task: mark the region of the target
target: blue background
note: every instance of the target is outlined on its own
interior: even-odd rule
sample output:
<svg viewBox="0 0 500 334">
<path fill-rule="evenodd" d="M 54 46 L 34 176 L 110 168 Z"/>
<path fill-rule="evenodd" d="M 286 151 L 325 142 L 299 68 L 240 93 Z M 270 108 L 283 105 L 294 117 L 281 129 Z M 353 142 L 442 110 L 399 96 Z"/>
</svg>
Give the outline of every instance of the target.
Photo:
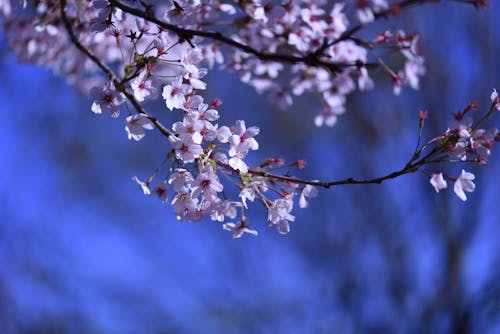
<svg viewBox="0 0 500 334">
<path fill-rule="evenodd" d="M 52 332 L 99 333 L 500 333 L 500 213 L 498 209 L 500 153 L 494 151 L 489 163 L 481 168 L 465 166 L 477 174 L 477 189 L 464 204 L 448 189 L 437 196 L 424 174 L 407 175 L 380 185 L 335 187 L 325 191 L 304 210 L 295 209 L 296 219 L 288 236 L 282 236 L 267 227 L 265 211 L 257 206 L 250 219 L 261 234 L 234 240 L 216 222 L 178 223 L 170 207 L 144 195 L 130 179 L 136 174 L 144 180 L 160 162 L 169 145 L 160 135 L 150 133 L 139 143 L 126 140 L 123 122 L 90 113 L 90 101 L 45 70 L 17 62 L 2 44 L 0 94 L 0 333 Z M 314 128 L 311 101 L 303 98 L 290 111 L 279 111 L 231 75 L 216 70 L 210 75 L 208 96 L 223 98 L 222 124 L 241 119 L 261 127 L 261 150 L 249 156 L 256 161 L 278 154 L 291 161 L 304 157 L 310 163 L 300 176 L 325 180 L 383 175 L 402 166 L 415 146 L 418 109 L 430 110 L 423 137 L 429 139 L 445 130 L 451 113 L 462 109 L 472 99 L 486 109 L 492 87 L 500 88 L 500 32 L 495 25 L 500 9 L 494 0 L 488 10 L 478 11 L 461 4 L 440 4 L 414 9 L 391 21 L 422 33 L 421 51 L 427 57 L 427 74 L 419 91 L 404 90 L 400 97 L 393 96 L 386 76 L 376 74 L 376 91 L 350 96 L 348 111 L 334 128 Z M 456 176 L 464 166 L 454 164 L 438 167 Z"/>
</svg>

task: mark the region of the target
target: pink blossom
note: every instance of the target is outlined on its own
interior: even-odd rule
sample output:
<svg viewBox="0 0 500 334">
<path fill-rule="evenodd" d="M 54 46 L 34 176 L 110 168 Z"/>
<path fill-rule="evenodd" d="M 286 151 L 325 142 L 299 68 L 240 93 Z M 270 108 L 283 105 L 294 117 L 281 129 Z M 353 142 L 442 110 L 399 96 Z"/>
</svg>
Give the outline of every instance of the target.
<svg viewBox="0 0 500 334">
<path fill-rule="evenodd" d="M 448 131 L 449 131 L 456 134 L 461 138 L 466 139 L 470 138 L 471 134 L 469 130 L 472 125 L 472 119 L 469 117 L 465 116 L 461 113 L 457 113 L 459 114 L 455 114 L 453 119 L 452 120 L 449 124 L 449 126 Z"/>
<path fill-rule="evenodd" d="M 240 191 L 239 197 L 241 198 L 242 203 L 245 208 L 248 208 L 247 204 L 247 200 L 254 201 L 256 193 L 263 193 L 267 192 L 268 188 L 268 186 L 265 178 L 259 177 L 253 177 L 252 181 L 250 183 L 246 184 L 244 188 Z"/>
<path fill-rule="evenodd" d="M 193 143 L 197 144 L 201 144 L 203 140 L 203 135 L 202 137 L 201 132 L 204 127 L 204 123 L 197 119 L 188 118 L 184 118 L 183 122 L 175 122 L 172 127 L 174 133 L 178 135 L 179 138 L 183 139 L 186 137 L 191 137 Z"/>
<path fill-rule="evenodd" d="M 173 110 L 175 108 L 179 109 L 183 107 L 183 106 L 186 101 L 185 95 L 186 95 L 191 91 L 188 85 L 182 83 L 182 77 L 173 82 L 169 85 L 166 85 L 163 89 L 162 95 L 165 101 L 166 105 L 169 110 Z"/>
<path fill-rule="evenodd" d="M 111 116 L 115 118 L 119 116 L 120 109 L 120 105 L 124 102 L 124 97 L 122 93 L 117 92 L 111 84 L 109 84 L 103 87 L 95 87 L 91 89 L 91 95 L 94 99 L 91 109 L 95 114 L 101 114 L 103 110 L 108 110 Z"/>
<path fill-rule="evenodd" d="M 201 193 L 205 199 L 211 201 L 215 201 L 217 198 L 217 194 L 223 190 L 223 185 L 219 181 L 217 176 L 211 168 L 207 168 L 204 172 L 200 173 L 198 176 L 190 185 L 192 192 L 192 197 L 198 197 Z"/>
<path fill-rule="evenodd" d="M 237 215 L 237 207 L 241 207 L 241 203 L 227 200 L 222 200 L 218 199 L 211 203 L 210 211 L 211 219 L 215 221 L 223 222 L 226 217 L 230 219 L 234 219 Z"/>
<path fill-rule="evenodd" d="M 174 197 L 171 203 L 177 216 L 177 219 L 181 221 L 188 217 L 197 211 L 198 202 L 198 198 L 192 198 L 189 192 L 178 192 Z"/>
<path fill-rule="evenodd" d="M 374 13 L 380 10 L 388 8 L 388 6 L 385 0 L 357 0 L 357 16 L 361 23 L 366 24 L 371 22 L 375 19 Z"/>
<path fill-rule="evenodd" d="M 10 0 L 0 0 L 0 12 L 2 12 L 4 16 L 9 16 L 11 12 Z"/>
<path fill-rule="evenodd" d="M 470 146 L 473 150 L 478 156 L 480 163 L 485 164 L 488 160 L 489 155 L 491 154 L 491 150 L 494 145 L 496 139 L 498 135 L 498 131 L 495 127 L 487 131 L 484 129 L 479 129 L 475 131 L 470 140 Z"/>
<path fill-rule="evenodd" d="M 134 97 L 140 102 L 144 101 L 145 98 L 150 97 L 155 97 L 157 90 L 155 87 L 153 87 L 152 81 L 147 79 L 147 71 L 142 71 L 137 77 L 132 80 L 130 84 L 133 91 Z"/>
<path fill-rule="evenodd" d="M 176 157 L 186 163 L 190 163 L 195 161 L 194 160 L 204 151 L 200 144 L 195 142 L 192 136 L 184 136 L 181 138 L 174 136 L 169 136 L 169 140 L 171 144 L 175 151 Z"/>
</svg>

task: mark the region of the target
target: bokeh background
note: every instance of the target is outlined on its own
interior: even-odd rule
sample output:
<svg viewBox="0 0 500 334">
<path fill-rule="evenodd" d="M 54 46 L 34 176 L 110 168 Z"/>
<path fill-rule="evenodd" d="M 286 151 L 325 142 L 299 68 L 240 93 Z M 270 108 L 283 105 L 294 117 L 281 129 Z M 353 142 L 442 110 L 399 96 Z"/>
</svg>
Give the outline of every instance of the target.
<svg viewBox="0 0 500 334">
<path fill-rule="evenodd" d="M 437 195 L 423 174 L 407 175 L 380 185 L 337 187 L 320 193 L 307 210 L 295 209 L 296 219 L 288 236 L 281 236 L 267 226 L 265 212 L 256 205 L 250 218 L 261 234 L 235 240 L 215 222 L 177 223 L 171 208 L 147 196 L 130 180 L 135 174 L 144 180 L 161 161 L 168 142 L 155 133 L 138 143 L 126 140 L 123 122 L 90 113 L 91 101 L 45 70 L 18 62 L 1 43 L 0 107 L 2 118 L 0 125 L 0 333 L 500 333 L 500 190 L 500 152 L 495 151 L 486 167 L 470 169 L 477 175 L 477 189 L 464 204 L 449 189 Z M 493 0 L 488 10 L 475 11 L 471 6 L 446 3 L 414 9 L 384 24 L 397 24 L 422 33 L 421 49 L 427 60 L 427 74 L 419 91 L 404 90 L 400 97 L 393 96 L 388 78 L 377 75 L 377 90 L 351 96 L 348 111 L 334 128 L 314 128 L 311 101 L 302 99 L 292 110 L 280 111 L 228 73 L 216 71 L 210 74 L 208 96 L 220 96 L 225 102 L 220 109 L 224 124 L 239 119 L 261 126 L 261 150 L 250 154 L 255 161 L 278 154 L 289 161 L 304 157 L 310 163 L 301 176 L 322 179 L 378 176 L 399 168 L 413 150 L 417 135 L 417 110 L 424 108 L 430 111 L 423 138 L 430 138 L 445 129 L 451 113 L 461 109 L 472 99 L 487 108 L 492 87 L 500 88 L 500 31 L 497 23 L 500 6 Z M 458 174 L 463 165 L 437 166 L 452 174 Z"/>
</svg>

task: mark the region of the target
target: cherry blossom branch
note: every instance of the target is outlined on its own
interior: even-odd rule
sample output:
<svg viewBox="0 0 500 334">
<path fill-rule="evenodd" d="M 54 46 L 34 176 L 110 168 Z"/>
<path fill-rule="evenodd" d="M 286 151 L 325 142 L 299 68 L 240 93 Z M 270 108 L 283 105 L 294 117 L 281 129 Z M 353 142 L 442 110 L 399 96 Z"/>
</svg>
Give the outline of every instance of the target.
<svg viewBox="0 0 500 334">
<path fill-rule="evenodd" d="M 405 174 L 416 172 L 420 166 L 426 163 L 430 155 L 429 155 L 416 162 L 407 164 L 399 170 L 383 176 L 370 179 L 359 180 L 351 177 L 343 180 L 331 181 L 324 182 L 320 181 L 301 179 L 289 176 L 273 174 L 259 169 L 249 169 L 248 173 L 253 175 L 260 176 L 279 181 L 283 181 L 298 184 L 306 184 L 328 188 L 332 186 L 350 184 L 379 184 L 386 180 L 392 179 Z M 161 133 L 167 137 L 173 133 L 153 116 L 144 109 L 134 97 L 133 95 L 122 89 L 120 81 L 109 67 L 102 62 L 88 49 L 78 40 L 72 28 L 66 13 L 66 0 L 61 0 L 61 15 L 66 29 L 73 44 L 99 67 L 109 78 L 118 90 L 122 92 L 133 106 L 138 113 L 146 115 L 153 123 L 157 127 Z M 218 165 L 233 172 L 238 172 L 227 164 L 218 161 Z M 435 153 L 433 150 L 431 153 Z M 115 2 L 115 0 L 110 1 Z"/>
<path fill-rule="evenodd" d="M 272 180 L 290 183 L 323 187 L 328 189 L 333 186 L 352 184 L 380 184 L 385 181 L 396 178 L 400 176 L 418 171 L 420 167 L 426 164 L 436 162 L 433 158 L 437 154 L 442 153 L 443 142 L 435 147 L 421 159 L 417 160 L 425 146 L 415 152 L 405 166 L 398 170 L 382 176 L 368 179 L 357 179 L 350 177 L 342 180 L 326 181 L 310 180 L 302 179 L 286 175 L 280 175 L 268 172 L 260 168 L 249 169 L 248 174 L 264 177 Z M 122 84 L 111 69 L 97 58 L 96 56 L 79 41 L 74 32 L 65 10 L 66 0 L 61 0 L 61 16 L 67 31 L 73 44 L 99 67 L 109 78 L 118 90 L 123 93 L 139 114 L 146 115 L 165 137 L 173 136 L 173 133 L 158 120 L 144 109 L 132 94 L 123 89 Z M 224 162 L 217 161 L 217 165 L 234 173 L 239 172 Z M 492 107 L 482 119 L 488 118 L 496 108 Z M 404 3 L 410 3 L 409 1 Z"/>
<path fill-rule="evenodd" d="M 80 42 L 73 30 L 66 12 L 66 0 L 61 0 L 60 7 L 61 18 L 62 18 L 64 25 L 72 43 L 93 62 L 106 74 L 117 90 L 124 94 L 125 96 L 134 107 L 138 113 L 146 115 L 151 122 L 157 127 L 162 134 L 168 137 L 173 133 L 158 120 L 144 109 L 134 97 L 134 96 L 122 88 L 122 84 L 113 71 Z"/>
<path fill-rule="evenodd" d="M 125 4 L 116 0 L 109 0 L 111 5 L 135 16 L 140 17 L 178 35 L 180 39 L 188 41 L 192 46 L 191 39 L 196 36 L 202 37 L 217 41 L 240 50 L 246 53 L 254 55 L 261 60 L 274 61 L 295 64 L 302 63 L 309 66 L 319 67 L 323 67 L 329 70 L 333 73 L 339 73 L 343 68 L 350 67 L 371 67 L 378 65 L 374 63 L 368 63 L 364 64 L 359 62 L 353 63 L 329 62 L 320 59 L 321 54 L 315 52 L 311 52 L 304 56 L 296 56 L 288 54 L 263 52 L 228 37 L 219 32 L 211 32 L 199 30 L 187 29 L 168 23 L 159 19 L 150 11 L 143 11 Z"/>
<path fill-rule="evenodd" d="M 436 3 L 442 0 L 405 0 L 397 3 L 392 4 L 388 8 L 374 13 L 374 20 L 377 20 L 381 18 L 386 18 L 391 15 L 394 15 L 398 13 L 403 9 L 422 4 L 429 3 Z M 341 41 L 349 38 L 361 29 L 367 25 L 361 23 L 357 25 L 346 31 L 337 39 L 332 43 L 332 45 Z"/>
<path fill-rule="evenodd" d="M 180 39 L 185 40 L 192 46 L 192 38 L 196 36 L 211 39 L 236 48 L 246 53 L 254 55 L 261 60 L 274 61 L 294 64 L 301 63 L 310 66 L 327 68 L 333 73 L 339 73 L 342 68 L 351 67 L 374 67 L 378 65 L 374 63 L 354 63 L 328 62 L 320 59 L 326 49 L 340 42 L 348 39 L 352 39 L 354 34 L 367 25 L 361 23 L 347 30 L 335 40 L 329 42 L 325 41 L 322 46 L 315 51 L 311 52 L 304 56 L 296 56 L 288 54 L 264 52 L 230 38 L 219 32 L 210 32 L 206 31 L 182 28 L 176 25 L 171 24 L 157 18 L 149 7 L 143 11 L 125 4 L 117 0 L 108 0 L 111 5 L 135 16 L 142 18 L 176 34 Z M 404 0 L 393 4 L 387 8 L 374 13 L 374 20 L 390 16 L 398 13 L 403 9 L 422 4 L 439 2 L 442 0 Z M 476 0 L 469 1 L 464 2 L 476 4 Z M 459 2 L 465 1 L 453 0 Z"/>
<path fill-rule="evenodd" d="M 156 18 L 150 6 L 143 3 L 145 11 L 130 7 L 116 0 L 98 3 L 96 7 L 99 19 L 90 29 L 108 29 L 115 15 L 114 9 L 118 8 L 136 17 L 137 31 L 131 30 L 127 37 L 130 41 L 130 65 L 126 62 L 120 38 L 122 32 L 118 28 L 111 31 L 110 42 L 114 39 L 121 54 L 125 73 L 123 78 L 114 72 L 103 55 L 108 48 L 104 44 L 91 47 L 84 46 L 86 25 L 81 26 L 67 0 L 61 0 L 60 8 L 54 7 L 57 16 L 58 9 L 71 43 L 75 45 L 74 53 L 80 52 L 108 76 L 109 82 L 103 87 L 93 87 L 91 93 L 95 99 L 91 109 L 98 114 L 107 109 L 113 117 L 118 117 L 120 105 L 127 100 L 135 109 L 125 120 L 125 129 L 129 139 L 140 140 L 144 137 L 144 130 L 152 130 L 156 127 L 168 140 L 172 148 L 164 161 L 145 182 L 133 177 L 146 195 L 157 194 L 165 204 L 170 196 L 167 187 L 175 192 L 171 201 L 178 220 L 198 221 L 204 216 L 210 216 L 211 220 L 223 222 L 225 218 L 234 219 L 237 215 L 236 210 L 241 207 L 241 215 L 238 223 L 224 223 L 223 228 L 233 232 L 233 237 L 239 237 L 243 233 L 257 234 L 250 227 L 244 211 L 247 207 L 247 202 L 256 199 L 264 205 L 268 212 L 268 220 L 282 235 L 289 232 L 288 222 L 296 219 L 291 213 L 295 196 L 299 197 L 298 203 L 301 208 L 307 207 L 306 197 L 316 197 L 318 187 L 328 188 L 339 185 L 356 184 L 376 184 L 418 171 L 427 172 L 421 166 L 448 161 L 486 163 L 494 141 L 500 141 L 497 129 L 476 129 L 500 107 L 497 91 L 491 95 L 492 107 L 475 125 L 466 114 L 477 106 L 471 104 L 461 113 L 456 113 L 446 132 L 420 146 L 422 130 L 426 112 L 419 112 L 419 133 L 415 148 L 407 163 L 398 170 L 378 177 L 359 179 L 351 177 L 340 180 L 325 181 L 301 179 L 288 173 L 275 174 L 276 169 L 300 167 L 300 161 L 284 166 L 282 160 L 274 158 L 252 168 L 244 160 L 249 151 L 258 149 L 258 143 L 253 137 L 259 134 L 258 127 L 247 127 L 242 119 L 230 127 L 212 123 L 219 118 L 217 107 L 221 105 L 218 99 L 208 105 L 197 91 L 207 88 L 201 79 L 208 69 L 196 67 L 202 50 L 194 47 L 194 37 L 205 37 L 253 55 L 258 59 L 286 63 L 301 63 L 312 66 L 295 81 L 307 80 L 309 75 L 315 79 L 315 71 L 325 73 L 320 67 L 328 68 L 334 75 L 344 66 L 356 66 L 360 89 L 374 86 L 366 71 L 365 47 L 360 46 L 353 35 L 365 25 L 355 26 L 330 43 L 338 43 L 344 38 L 355 42 L 343 43 L 360 52 L 357 58 L 328 58 L 333 59 L 347 59 L 354 64 L 327 62 L 328 44 L 320 46 L 320 51 L 314 51 L 320 43 L 297 47 L 308 55 L 301 56 L 264 52 L 217 33 L 180 28 Z M 406 59 L 405 72 L 393 72 L 381 59 L 380 62 L 396 80 L 395 88 L 400 87 L 407 75 L 410 79 L 411 87 L 418 88 L 417 76 L 423 74 L 422 59 L 412 47 L 419 38 L 412 35 L 407 37 L 399 31 L 395 41 Z M 145 110 L 141 103 L 146 98 L 156 98 L 157 89 L 161 87 L 167 108 L 183 110 L 183 120 L 172 124 L 172 131 Z M 344 96 L 337 94 L 337 83 L 325 84 L 323 112 L 315 118 L 315 124 L 334 125 L 337 115 L 343 111 Z M 463 170 L 457 178 L 433 172 L 429 180 L 437 192 L 447 187 L 446 179 L 454 182 L 454 191 L 464 202 L 467 198 L 466 193 L 474 190 L 474 175 Z M 224 176 L 239 189 L 239 200 L 235 201 L 218 196 L 224 189 L 219 176 Z M 397 12 L 395 8 L 408 7 L 429 1 L 419 0 L 406 0 L 375 14 L 374 20 Z M 156 188 L 149 188 L 153 180 L 168 160 L 177 166 L 168 170 L 168 177 L 157 182 Z M 177 35 L 179 40 L 167 49 L 161 35 L 167 30 Z M 171 66 L 179 66 L 179 72 L 174 76 L 155 67 L 160 60 Z M 175 46 L 181 48 L 182 56 L 162 58 Z M 159 32 L 146 34 L 149 28 L 146 21 L 159 25 Z M 154 76 L 160 78 L 169 75 L 166 81 L 159 80 L 157 88 L 153 86 Z M 264 69 L 272 79 L 276 76 L 276 69 Z M 141 38 L 147 46 L 138 48 Z M 381 35 L 382 43 L 391 36 Z M 338 80 L 327 75 L 325 80 Z M 325 32 L 325 36 L 338 37 Z M 346 25 L 339 28 L 345 31 Z M 339 19 L 345 17 L 339 13 Z"/>
<path fill-rule="evenodd" d="M 257 169 L 249 169 L 247 173 L 257 176 L 265 177 L 271 179 L 297 184 L 301 184 L 322 187 L 328 189 L 333 186 L 344 185 L 379 184 L 387 180 L 393 179 L 403 175 L 413 173 L 419 170 L 420 167 L 431 162 L 430 158 L 435 154 L 439 152 L 439 150 L 435 149 L 423 158 L 415 162 L 410 162 L 400 169 L 398 170 L 382 176 L 368 179 L 357 179 L 350 177 L 342 180 L 328 181 L 309 180 L 301 179 L 290 176 L 273 174 L 263 170 Z M 232 169 L 231 167 L 223 163 L 217 163 L 227 169 Z"/>
<path fill-rule="evenodd" d="M 374 13 L 374 20 L 377 20 L 381 18 L 388 17 L 389 15 L 393 15 L 397 13 L 401 10 L 421 3 L 432 2 L 438 2 L 442 0 L 405 0 L 398 3 L 392 5 L 388 8 Z M 321 47 L 314 52 L 318 55 L 322 54 L 330 47 L 342 41 L 350 39 L 354 39 L 353 35 L 366 26 L 366 24 L 361 23 L 347 30 L 343 33 L 337 38 L 329 42 L 325 41 Z M 358 42 L 357 38 L 355 41 Z"/>
<path fill-rule="evenodd" d="M 391 15 L 394 15 L 398 13 L 403 9 L 410 8 L 410 7 L 428 3 L 437 3 L 443 0 L 404 0 L 397 3 L 395 3 L 389 6 L 389 8 L 379 11 L 374 13 L 374 20 L 377 20 L 381 18 L 385 18 Z M 329 47 L 339 42 L 344 40 L 351 39 L 354 34 L 367 25 L 361 23 L 345 31 L 343 34 L 333 41 L 322 46 L 317 52 L 322 53 Z M 451 0 L 451 1 L 469 4 L 473 5 L 476 7 L 487 6 L 487 0 Z"/>
</svg>

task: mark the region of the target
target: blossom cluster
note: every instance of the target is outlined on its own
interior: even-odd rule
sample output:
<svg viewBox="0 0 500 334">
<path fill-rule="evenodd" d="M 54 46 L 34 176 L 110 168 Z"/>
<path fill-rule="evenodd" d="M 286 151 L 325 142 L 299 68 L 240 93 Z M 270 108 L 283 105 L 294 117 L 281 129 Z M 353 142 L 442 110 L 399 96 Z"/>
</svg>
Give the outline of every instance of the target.
<svg viewBox="0 0 500 334">
<path fill-rule="evenodd" d="M 126 13 L 117 6 L 118 1 L 97 0 L 88 2 L 68 2 L 67 13 L 70 20 L 76 21 L 73 28 L 81 43 L 106 64 L 116 64 L 126 72 L 127 81 L 136 85 L 147 75 L 140 70 L 150 66 L 155 66 L 155 76 L 164 78 L 176 76 L 176 65 L 185 49 L 195 47 L 200 53 L 196 56 L 211 68 L 217 63 L 240 74 L 242 80 L 261 92 L 268 92 L 271 99 L 284 109 L 292 105 L 293 97 L 311 93 L 320 98 L 314 123 L 318 126 L 336 124 L 338 115 L 345 112 L 346 96 L 357 89 L 364 90 L 373 88 L 374 84 L 367 69 L 376 62 L 393 79 L 396 94 L 405 83 L 418 90 L 420 76 L 425 73 L 424 58 L 418 54 L 418 34 L 407 35 L 402 29 L 383 30 L 367 42 L 351 37 L 348 32 L 359 24 L 369 24 L 380 13 L 397 12 L 384 0 L 378 0 L 332 3 L 325 0 L 303 1 L 299 0 L 275 2 L 247 1 L 222 2 L 217 0 L 203 1 L 174 1 L 153 11 L 154 16 L 166 24 L 193 30 L 217 25 L 218 21 L 230 22 L 226 25 L 236 31 L 229 37 L 247 48 L 231 48 L 223 57 L 222 42 L 196 36 L 183 35 L 178 31 L 170 31 L 141 17 Z M 45 0 L 36 3 L 36 16 L 25 12 L 4 16 L 4 29 L 10 45 L 22 59 L 50 68 L 84 90 L 92 88 L 101 78 L 95 75 L 97 67 L 76 48 L 68 47 L 68 38 L 60 18 L 60 3 Z M 196 89 L 203 89 L 205 84 L 199 80 L 208 72 L 194 63 L 184 69 L 183 77 Z M 377 49 L 398 52 L 404 61 L 401 70 L 393 69 L 380 59 Z M 10 1 L 4 0 L 3 10 L 6 15 L 12 13 Z M 153 6 L 144 4 L 144 17 L 150 16 Z M 153 89 L 161 86 L 166 80 L 150 81 Z M 140 94 L 135 97 L 140 101 L 146 97 Z M 273 52 L 276 57 L 266 57 Z M 258 52 L 257 56 L 248 49 Z"/>
<path fill-rule="evenodd" d="M 419 34 L 406 34 L 401 30 L 386 30 L 374 35 L 371 41 L 362 41 L 349 37 L 349 31 L 357 24 L 366 24 L 373 21 L 375 13 L 389 9 L 389 4 L 384 0 L 341 2 L 332 3 L 327 1 L 318 0 L 314 1 L 286 1 L 280 4 L 262 3 L 255 1 L 245 2 L 241 7 L 251 18 L 232 38 L 257 50 L 268 50 L 274 52 L 287 51 L 290 58 L 284 57 L 277 61 L 263 57 L 259 58 L 239 49 L 235 49 L 225 67 L 241 74 L 242 81 L 252 86 L 259 92 L 268 92 L 270 99 L 283 109 L 288 109 L 293 103 L 293 99 L 308 92 L 319 98 L 320 107 L 314 119 L 315 126 L 334 126 L 337 122 L 338 116 L 345 112 L 346 96 L 358 89 L 367 90 L 374 88 L 374 83 L 369 74 L 368 69 L 376 61 L 386 71 L 394 83 L 394 93 L 399 94 L 403 85 L 408 85 L 417 90 L 419 86 L 419 77 L 425 74 L 424 59 L 418 52 Z M 388 49 L 400 54 L 404 65 L 400 70 L 393 69 L 381 60 L 375 51 Z M 300 57 L 305 55 L 306 61 L 299 63 L 294 62 L 293 56 Z M 356 13 L 355 17 L 350 17 L 346 14 L 354 9 Z M 285 66 L 288 60 L 291 66 Z"/>
<path fill-rule="evenodd" d="M 249 152 L 259 150 L 259 128 L 241 120 L 225 126 L 219 113 L 220 98 L 207 103 L 204 95 L 207 85 L 205 77 L 216 64 L 240 75 L 242 80 L 260 92 L 265 92 L 283 109 L 289 108 L 297 97 L 309 93 L 319 98 L 318 112 L 314 119 L 315 126 L 333 126 L 344 112 L 347 96 L 356 90 L 367 90 L 375 87 L 369 69 L 379 67 L 392 79 L 395 95 L 406 85 L 418 90 L 420 76 L 425 74 L 424 57 L 418 53 L 419 35 L 391 27 L 373 33 L 366 41 L 353 35 L 378 18 L 396 14 L 408 1 L 389 3 L 385 0 L 342 1 L 308 0 L 259 1 L 177 0 L 154 6 L 143 1 L 130 3 L 111 0 L 74 1 L 68 0 L 13 3 L 7 0 L 0 0 L 0 13 L 6 40 L 22 60 L 49 68 L 92 96 L 91 112 L 118 118 L 125 109 L 125 131 L 129 140 L 139 141 L 155 128 L 168 138 L 170 169 L 164 164 L 145 181 L 134 178 L 146 195 L 155 194 L 172 205 L 178 220 L 198 221 L 206 217 L 218 222 L 236 238 L 246 233 L 257 235 L 245 214 L 252 202 L 259 202 L 266 208 L 268 224 L 284 235 L 296 217 L 292 213 L 295 200 L 302 209 L 308 206 L 307 198 L 318 196 L 317 185 L 329 187 L 330 183 L 299 180 L 288 175 L 274 175 L 270 171 L 304 167 L 302 160 L 286 164 L 279 158 L 270 158 L 260 164 L 250 163 Z M 471 108 L 457 114 L 444 135 L 432 142 L 440 148 L 436 152 L 460 161 L 474 160 L 482 164 L 487 161 L 493 142 L 498 139 L 498 131 L 481 129 L 467 116 Z M 474 191 L 473 174 L 463 171 L 455 182 L 455 191 L 461 199 L 466 200 L 465 191 Z M 146 102 L 157 99 L 163 100 L 164 109 L 153 114 L 143 109 Z M 437 192 L 447 186 L 441 172 L 430 177 Z M 383 49 L 399 57 L 394 66 L 383 60 Z M 167 126 L 161 123 L 165 113 L 175 113 L 177 121 Z M 498 95 L 492 94 L 493 109 L 499 109 Z M 420 160 L 417 168 L 430 161 Z M 411 2 L 416 4 L 429 2 L 422 0 Z M 342 184 L 356 182 L 350 179 Z"/>
<path fill-rule="evenodd" d="M 436 161 L 450 161 L 473 162 L 481 164 L 486 164 L 490 155 L 495 142 L 500 141 L 500 134 L 497 128 L 485 129 L 481 128 L 483 122 L 487 120 L 492 114 L 500 110 L 500 102 L 497 91 L 494 89 L 490 97 L 491 101 L 490 109 L 479 122 L 473 123 L 472 117 L 468 116 L 470 112 L 476 110 L 478 105 L 471 103 L 461 112 L 454 114 L 448 128 L 443 135 L 431 141 L 438 144 L 437 154 L 442 153 L 446 156 L 439 157 Z M 454 181 L 454 193 L 463 201 L 467 200 L 466 192 L 473 192 L 475 189 L 474 181 L 475 175 L 462 169 L 460 175 L 456 178 L 449 176 L 445 177 Z M 438 194 L 441 189 L 446 189 L 448 185 L 442 172 L 431 174 L 430 183 Z"/>
<path fill-rule="evenodd" d="M 165 203 L 169 199 L 169 187 L 173 192 L 171 201 L 178 220 L 198 221 L 207 216 L 212 220 L 224 223 L 222 228 L 232 231 L 234 237 L 240 237 L 244 232 L 258 234 L 250 226 L 244 213 L 250 203 L 257 199 L 267 208 L 270 225 L 275 226 L 280 233 L 288 233 L 290 229 L 288 223 L 295 220 L 291 212 L 294 199 L 299 193 L 299 207 L 307 207 L 306 197 L 313 197 L 317 195 L 317 189 L 309 185 L 301 187 L 292 183 L 278 183 L 271 179 L 249 173 L 249 167 L 245 159 L 250 151 L 258 149 L 259 144 L 255 138 L 259 133 L 259 127 L 247 127 L 244 121 L 240 120 L 231 126 L 218 126 L 219 114 L 215 108 L 221 104 L 220 100 L 216 100 L 209 105 L 203 102 L 203 98 L 192 91 L 180 88 L 177 80 L 170 85 L 165 86 L 162 94 L 167 106 L 174 100 L 180 101 L 178 107 L 184 114 L 183 120 L 173 123 L 171 134 L 168 138 L 172 148 L 170 157 L 179 167 L 169 169 L 167 178 L 161 180 L 155 188 L 149 189 L 155 174 L 144 183 L 134 176 L 146 195 L 157 194 Z M 146 116 L 141 114 L 126 117 L 126 129 L 129 136 L 136 140 L 142 139 L 145 129 L 152 129 L 152 125 Z M 224 193 L 225 187 L 221 181 L 220 176 L 231 180 L 239 192 L 237 200 L 229 201 Z M 264 171 L 269 167 L 274 167 L 283 163 L 281 159 L 270 159 L 253 171 Z M 271 189 L 278 194 L 277 198 L 272 199 L 266 194 Z M 233 221 L 238 215 L 241 211 L 238 223 L 226 222 L 226 218 Z M 173 89 L 171 85 L 178 85 L 177 89 Z"/>
</svg>

